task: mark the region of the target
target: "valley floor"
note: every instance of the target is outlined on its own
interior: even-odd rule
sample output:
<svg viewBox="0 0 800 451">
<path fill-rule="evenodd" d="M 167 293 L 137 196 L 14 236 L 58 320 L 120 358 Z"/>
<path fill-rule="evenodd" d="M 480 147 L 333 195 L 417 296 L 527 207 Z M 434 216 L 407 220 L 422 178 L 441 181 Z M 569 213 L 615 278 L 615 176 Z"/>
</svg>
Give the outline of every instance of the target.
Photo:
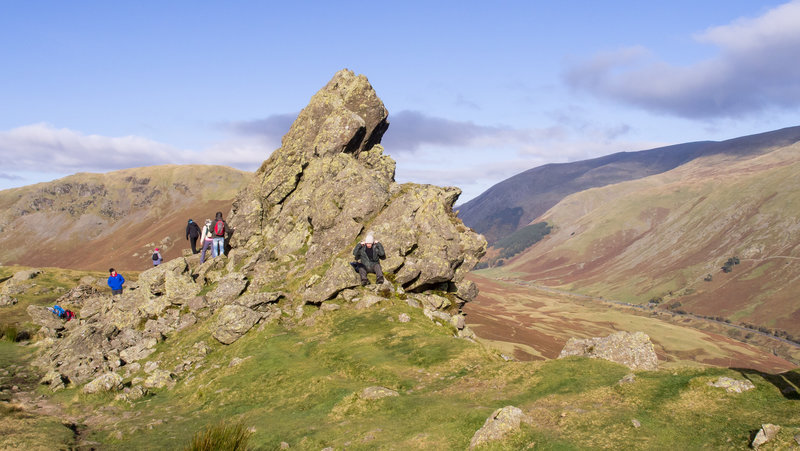
<svg viewBox="0 0 800 451">
<path fill-rule="evenodd" d="M 647 332 L 655 346 L 660 361 L 664 367 L 704 365 L 732 368 L 745 368 L 772 373 L 777 373 L 796 368 L 800 359 L 800 347 L 762 334 L 752 333 L 748 344 L 730 336 L 742 337 L 747 334 L 735 326 L 669 312 L 645 309 L 537 287 L 523 281 L 503 276 L 494 279 L 491 273 L 480 272 L 470 274 L 469 278 L 478 285 L 480 292 L 477 299 L 464 307 L 468 323 L 484 342 L 519 360 L 532 360 L 557 358 L 566 341 L 572 337 L 581 338 L 606 336 L 619 330 Z"/>
</svg>

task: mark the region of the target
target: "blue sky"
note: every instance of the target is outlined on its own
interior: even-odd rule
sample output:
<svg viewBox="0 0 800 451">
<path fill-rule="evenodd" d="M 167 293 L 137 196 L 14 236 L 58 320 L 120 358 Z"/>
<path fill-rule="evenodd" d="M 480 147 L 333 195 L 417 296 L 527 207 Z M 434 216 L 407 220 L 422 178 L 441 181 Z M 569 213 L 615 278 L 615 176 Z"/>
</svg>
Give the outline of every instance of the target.
<svg viewBox="0 0 800 451">
<path fill-rule="evenodd" d="M 337 70 L 347 68 L 367 76 L 389 111 L 391 124 L 382 144 L 397 163 L 396 180 L 462 187 L 462 203 L 516 173 L 545 163 L 575 161 L 613 153 L 700 140 L 721 140 L 800 124 L 800 1 L 713 0 L 660 2 L 428 1 L 385 2 L 151 1 L 34 1 L 0 3 L 0 158 L 0 190 L 53 179 L 77 172 L 96 172 L 167 163 L 209 163 L 253 170 L 275 149 L 297 113 Z"/>
</svg>

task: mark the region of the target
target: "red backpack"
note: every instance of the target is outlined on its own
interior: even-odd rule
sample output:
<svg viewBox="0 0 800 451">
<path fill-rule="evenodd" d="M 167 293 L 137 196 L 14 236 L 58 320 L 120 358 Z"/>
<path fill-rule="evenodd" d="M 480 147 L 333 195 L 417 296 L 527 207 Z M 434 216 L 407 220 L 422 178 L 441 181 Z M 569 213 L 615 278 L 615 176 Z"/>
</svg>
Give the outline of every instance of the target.
<svg viewBox="0 0 800 451">
<path fill-rule="evenodd" d="M 214 232 L 215 236 L 220 237 L 224 237 L 225 231 L 225 222 L 222 220 L 217 220 L 214 226 Z"/>
</svg>

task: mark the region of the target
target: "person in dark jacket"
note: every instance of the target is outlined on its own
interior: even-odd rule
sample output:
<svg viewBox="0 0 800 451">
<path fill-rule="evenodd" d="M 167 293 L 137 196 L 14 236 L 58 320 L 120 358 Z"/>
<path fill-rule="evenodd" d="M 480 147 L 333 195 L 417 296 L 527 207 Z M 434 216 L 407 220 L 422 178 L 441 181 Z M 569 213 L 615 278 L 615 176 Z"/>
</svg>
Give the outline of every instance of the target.
<svg viewBox="0 0 800 451">
<path fill-rule="evenodd" d="M 186 230 L 186 239 L 190 241 L 192 252 L 194 254 L 200 253 L 197 249 L 197 242 L 199 237 L 201 233 L 201 230 L 197 223 L 193 222 L 193 220 L 189 218 Z"/>
<path fill-rule="evenodd" d="M 110 275 L 107 282 L 112 291 L 112 295 L 118 295 L 122 293 L 123 289 L 123 285 L 125 281 L 124 277 L 116 272 L 114 268 L 110 268 L 109 271 Z"/>
<path fill-rule="evenodd" d="M 357 262 L 354 267 L 359 274 L 361 281 L 361 285 L 365 286 L 369 284 L 369 280 L 367 276 L 368 271 L 376 275 L 376 281 L 379 285 L 384 283 L 384 278 L 379 260 L 385 259 L 386 255 L 382 244 L 374 239 L 374 233 L 368 232 L 365 240 L 357 245 L 353 250 L 353 254 Z"/>
<path fill-rule="evenodd" d="M 225 236 L 232 231 L 224 220 L 222 212 L 217 212 L 212 227 L 213 242 L 212 243 L 212 257 L 216 257 L 221 255 L 225 255 Z"/>
</svg>

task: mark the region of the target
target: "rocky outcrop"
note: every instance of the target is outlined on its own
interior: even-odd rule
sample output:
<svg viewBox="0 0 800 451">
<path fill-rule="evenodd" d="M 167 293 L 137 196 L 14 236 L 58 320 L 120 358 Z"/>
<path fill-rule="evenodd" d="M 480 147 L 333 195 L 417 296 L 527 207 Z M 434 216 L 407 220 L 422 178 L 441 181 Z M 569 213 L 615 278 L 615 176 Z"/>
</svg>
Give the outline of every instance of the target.
<svg viewBox="0 0 800 451">
<path fill-rule="evenodd" d="M 570 338 L 562 350 L 558 358 L 570 356 L 582 356 L 592 358 L 599 358 L 622 364 L 633 370 L 658 370 L 658 362 L 654 347 L 648 336 L 641 332 L 632 333 L 621 331 L 602 338 L 592 338 L 584 339 Z"/>
<path fill-rule="evenodd" d="M 707 385 L 719 388 L 723 388 L 729 393 L 740 393 L 754 389 L 755 385 L 751 381 L 747 380 L 739 380 L 727 377 L 719 377 L 716 381 L 707 383 L 709 384 Z"/>
<path fill-rule="evenodd" d="M 780 431 L 781 427 L 777 425 L 771 424 L 764 424 L 760 430 L 758 431 L 751 444 L 752 448 L 757 450 L 763 445 L 775 439 Z"/>
<path fill-rule="evenodd" d="M 27 290 L 35 285 L 31 280 L 42 274 L 42 270 L 38 269 L 25 270 L 17 271 L 11 278 L 0 284 L 0 306 L 13 305 L 17 303 L 17 300 L 14 296 L 24 293 Z"/>
<path fill-rule="evenodd" d="M 226 256 L 211 258 L 201 265 L 196 255 L 182 256 L 145 271 L 118 296 L 111 296 L 84 283 L 62 297 L 78 308 L 80 320 L 66 326 L 35 311 L 30 312 L 51 339 L 38 360 L 53 388 L 69 384 L 82 384 L 106 374 L 125 374 L 125 378 L 140 370 L 138 361 L 150 358 L 158 343 L 199 322 L 210 321 L 206 326 L 216 340 L 227 345 L 236 341 L 258 324 L 280 319 L 290 327 L 311 327 L 322 314 L 339 309 L 341 304 L 354 303 L 353 310 L 370 308 L 389 298 L 402 296 L 410 304 L 424 309 L 428 318 L 453 327 L 459 337 L 472 337 L 459 308 L 478 294 L 475 285 L 463 279 L 485 252 L 486 240 L 463 225 L 451 210 L 461 191 L 453 187 L 395 183 L 393 160 L 384 154 L 379 141 L 388 126 L 388 113 L 366 78 L 343 69 L 311 99 L 283 139 L 282 146 L 265 161 L 249 183 L 237 196 L 228 222 L 233 234 L 227 241 L 234 247 Z M 383 244 L 387 254 L 382 263 L 386 281 L 378 287 L 361 288 L 357 274 L 351 266 L 353 248 L 369 230 Z M 148 389 L 172 386 L 181 373 L 198 361 L 188 359 L 172 372 L 149 373 L 148 379 L 136 380 Z M 309 304 L 320 308 L 306 316 Z"/>
<path fill-rule="evenodd" d="M 258 170 L 252 182 L 237 196 L 229 223 L 236 231 L 231 244 L 249 253 L 254 287 L 273 286 L 283 281 L 302 281 L 301 299 L 306 303 L 319 304 L 358 284 L 357 275 L 347 263 L 352 260 L 351 251 L 369 228 L 383 245 L 388 255 L 382 266 L 388 278 L 405 291 L 422 292 L 429 290 L 450 293 L 462 303 L 471 300 L 476 293 L 468 284 L 461 284 L 464 276 L 485 252 L 485 241 L 461 223 L 451 209 L 461 190 L 451 187 L 394 183 L 395 162 L 383 153 L 380 140 L 388 125 L 388 112 L 365 77 L 343 69 L 312 98 L 282 140 L 282 144 Z"/>
<path fill-rule="evenodd" d="M 471 440 L 469 449 L 473 449 L 479 446 L 487 444 L 494 441 L 501 440 L 516 432 L 520 429 L 520 424 L 527 419 L 522 410 L 513 406 L 508 406 L 495 410 L 487 419 L 482 427 L 476 431 Z"/>
<path fill-rule="evenodd" d="M 261 318 L 260 314 L 246 307 L 238 305 L 226 305 L 221 310 L 217 319 L 212 335 L 219 341 L 224 344 L 231 344 L 237 340 L 254 326 Z"/>
</svg>

